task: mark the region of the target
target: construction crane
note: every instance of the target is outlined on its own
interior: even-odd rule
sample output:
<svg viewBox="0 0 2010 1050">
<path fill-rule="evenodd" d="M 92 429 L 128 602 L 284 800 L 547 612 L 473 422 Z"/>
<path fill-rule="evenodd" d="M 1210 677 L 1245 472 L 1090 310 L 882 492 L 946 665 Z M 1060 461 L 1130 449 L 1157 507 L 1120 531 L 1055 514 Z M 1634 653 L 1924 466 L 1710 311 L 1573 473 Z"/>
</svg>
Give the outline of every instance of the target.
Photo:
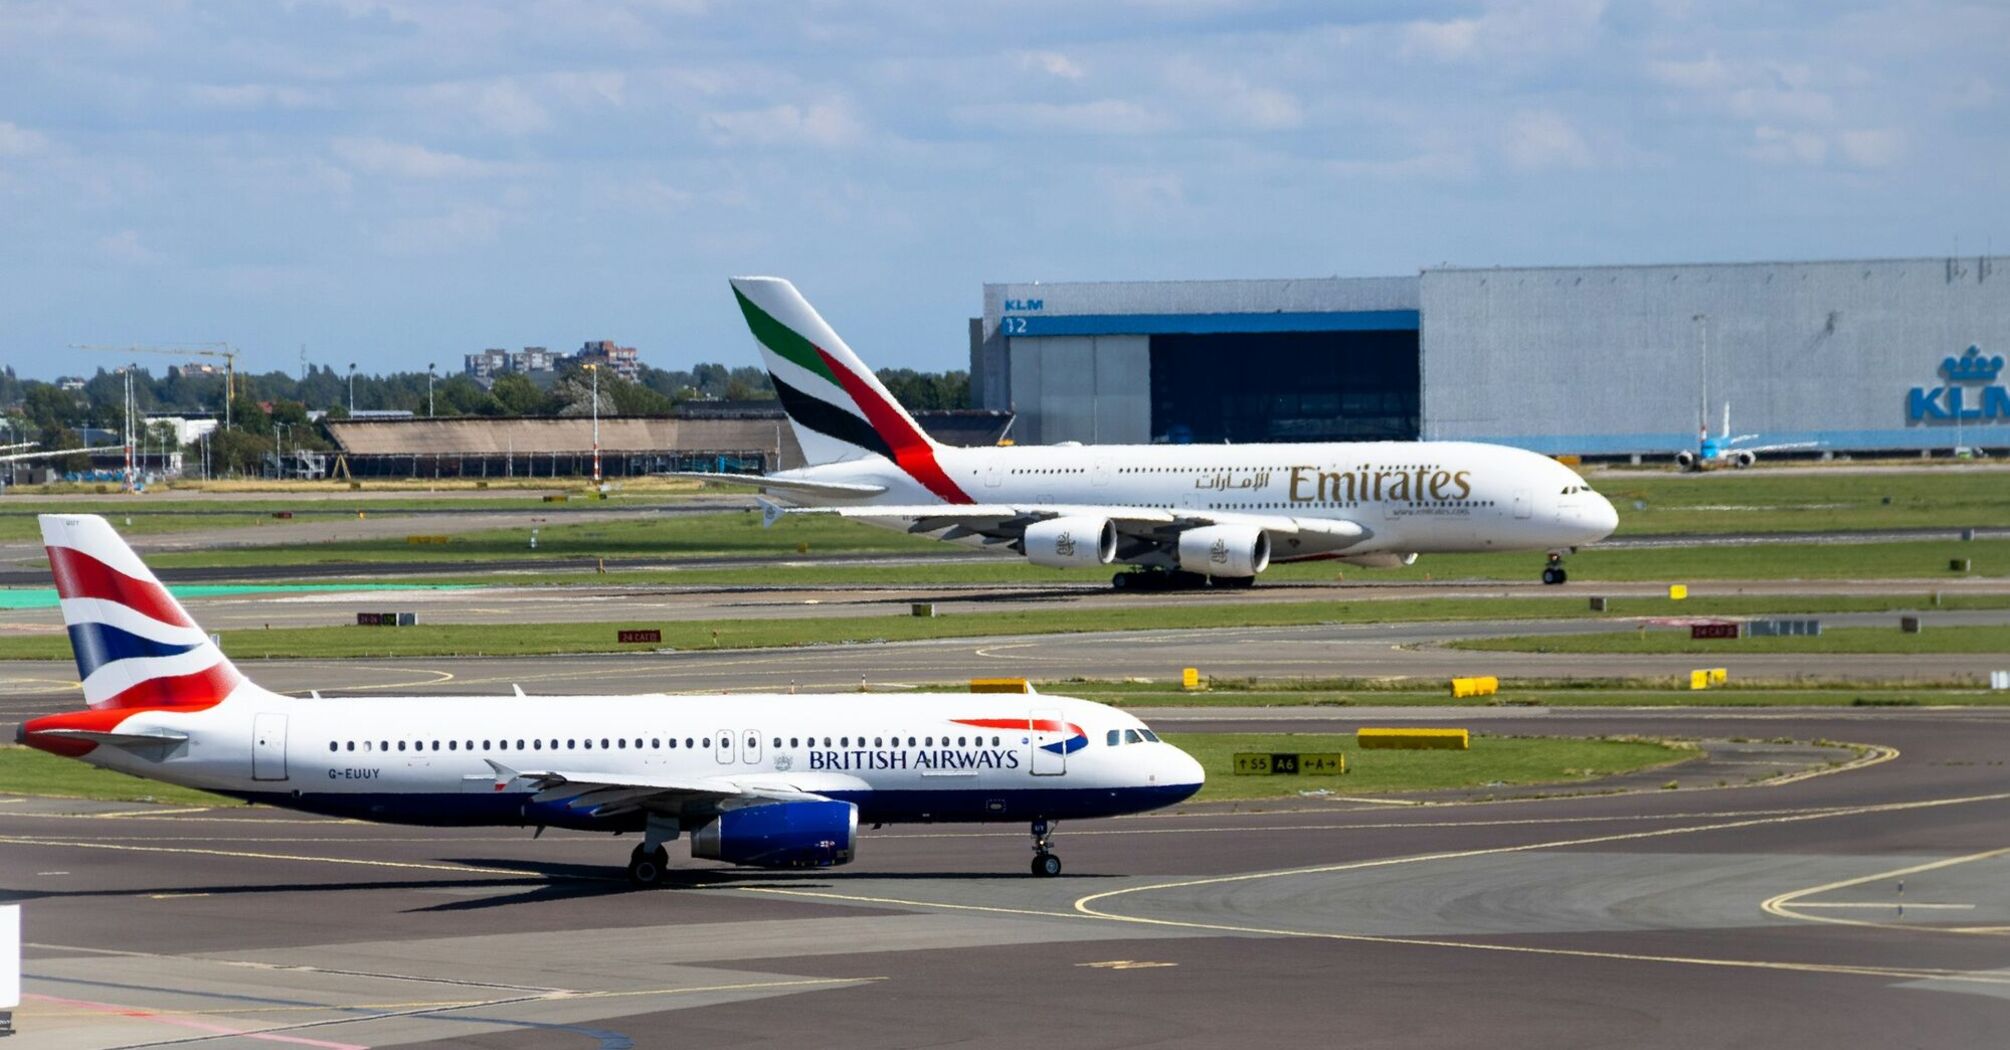
<svg viewBox="0 0 2010 1050">
<path fill-rule="evenodd" d="M 92 352 L 125 354 L 130 353 L 147 353 L 183 357 L 194 355 L 224 359 L 226 370 L 226 389 L 224 399 L 224 430 L 232 429 L 231 402 L 234 398 L 235 360 L 239 352 L 223 341 L 206 343 L 163 345 L 137 345 L 71 344 L 70 349 Z"/>
</svg>

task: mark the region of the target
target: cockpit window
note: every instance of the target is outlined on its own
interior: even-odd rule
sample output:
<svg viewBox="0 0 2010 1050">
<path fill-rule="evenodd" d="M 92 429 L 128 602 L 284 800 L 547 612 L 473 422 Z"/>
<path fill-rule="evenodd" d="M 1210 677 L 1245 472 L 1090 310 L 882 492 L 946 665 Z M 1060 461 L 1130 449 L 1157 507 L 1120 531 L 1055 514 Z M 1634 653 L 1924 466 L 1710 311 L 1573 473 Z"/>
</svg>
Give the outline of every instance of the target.
<svg viewBox="0 0 2010 1050">
<path fill-rule="evenodd" d="M 1120 730 L 1112 729 L 1106 733 L 1106 745 L 1114 747 L 1120 745 Z"/>
<path fill-rule="evenodd" d="M 1138 731 L 1147 741 L 1155 743 L 1161 742 L 1159 737 L 1152 731 L 1147 728 L 1141 728 Z"/>
<path fill-rule="evenodd" d="M 1138 743 L 1144 741 L 1138 730 L 1134 729 L 1127 729 L 1124 733 L 1125 743 Z"/>
</svg>

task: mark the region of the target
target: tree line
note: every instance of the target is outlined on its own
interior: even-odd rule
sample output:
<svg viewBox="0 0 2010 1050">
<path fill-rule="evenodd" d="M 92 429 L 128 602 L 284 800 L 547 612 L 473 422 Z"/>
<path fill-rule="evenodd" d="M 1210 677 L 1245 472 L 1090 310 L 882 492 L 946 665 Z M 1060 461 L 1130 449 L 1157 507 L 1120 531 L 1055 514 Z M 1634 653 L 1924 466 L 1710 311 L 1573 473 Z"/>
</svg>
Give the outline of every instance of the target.
<svg viewBox="0 0 2010 1050">
<path fill-rule="evenodd" d="M 465 373 L 433 378 L 428 404 L 428 373 L 350 374 L 317 364 L 300 377 L 281 371 L 238 374 L 230 407 L 231 430 L 214 432 L 204 450 L 212 473 L 255 473 L 275 450 L 332 450 L 335 444 L 314 414 L 340 421 L 354 410 L 403 410 L 417 417 L 574 417 L 594 412 L 595 377 L 575 364 L 536 378 L 513 372 L 499 376 L 486 388 Z M 122 432 L 125 424 L 125 375 L 101 367 L 75 391 L 0 368 L 0 444 L 33 441 L 40 452 L 85 448 L 81 427 Z M 702 400 L 768 400 L 776 396 L 764 369 L 702 362 L 687 370 L 643 367 L 634 382 L 602 370 L 598 377 L 598 411 L 603 415 L 674 417 L 683 402 Z M 225 376 L 181 369 L 158 376 L 143 365 L 133 370 L 133 399 L 139 415 L 222 416 Z M 876 373 L 891 394 L 911 411 L 968 408 L 968 373 L 887 369 Z M 81 454 L 48 461 L 59 470 L 87 470 L 88 458 Z M 145 435 L 147 445 L 164 445 L 173 440 L 156 427 Z"/>
</svg>

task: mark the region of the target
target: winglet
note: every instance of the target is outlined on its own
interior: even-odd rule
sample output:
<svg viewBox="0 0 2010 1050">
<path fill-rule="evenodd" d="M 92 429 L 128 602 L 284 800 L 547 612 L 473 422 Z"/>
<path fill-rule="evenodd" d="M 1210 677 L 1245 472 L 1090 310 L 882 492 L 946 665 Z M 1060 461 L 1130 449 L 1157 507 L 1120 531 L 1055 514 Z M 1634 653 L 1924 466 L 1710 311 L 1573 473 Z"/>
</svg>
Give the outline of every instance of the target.
<svg viewBox="0 0 2010 1050">
<path fill-rule="evenodd" d="M 762 511 L 763 528 L 772 528 L 781 518 L 785 512 L 785 508 L 779 504 L 764 497 L 756 497 L 756 501 Z"/>
</svg>

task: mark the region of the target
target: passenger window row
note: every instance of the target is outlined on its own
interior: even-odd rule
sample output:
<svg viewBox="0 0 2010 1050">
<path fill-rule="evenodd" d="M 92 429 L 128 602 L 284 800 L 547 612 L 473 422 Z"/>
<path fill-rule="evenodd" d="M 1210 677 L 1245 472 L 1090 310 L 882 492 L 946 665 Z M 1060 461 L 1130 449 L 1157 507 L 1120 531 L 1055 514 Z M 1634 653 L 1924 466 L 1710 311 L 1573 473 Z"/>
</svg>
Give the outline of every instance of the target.
<svg viewBox="0 0 2010 1050">
<path fill-rule="evenodd" d="M 384 752 L 493 751 L 594 750 L 597 742 L 590 738 L 550 738 L 548 745 L 544 739 L 490 739 L 472 740 L 369 741 L 329 741 L 329 752 Z M 601 750 L 658 750 L 679 748 L 679 740 L 671 737 L 629 738 L 603 738 L 596 745 Z M 920 737 L 907 736 L 905 747 L 985 746 L 985 737 L 976 736 L 942 737 L 938 746 L 935 736 Z M 684 749 L 712 749 L 714 739 L 686 737 L 681 741 Z M 872 737 L 870 747 L 901 747 L 901 737 Z M 819 746 L 816 737 L 790 737 L 787 742 L 790 748 Z M 831 737 L 822 737 L 822 747 L 851 747 L 853 738 L 841 735 L 834 746 Z M 777 749 L 783 748 L 783 737 L 774 737 L 771 746 Z M 988 746 L 999 747 L 1001 737 L 991 736 Z M 868 746 L 866 736 L 856 738 L 858 747 Z M 749 735 L 748 747 L 757 746 L 757 739 Z"/>
</svg>

